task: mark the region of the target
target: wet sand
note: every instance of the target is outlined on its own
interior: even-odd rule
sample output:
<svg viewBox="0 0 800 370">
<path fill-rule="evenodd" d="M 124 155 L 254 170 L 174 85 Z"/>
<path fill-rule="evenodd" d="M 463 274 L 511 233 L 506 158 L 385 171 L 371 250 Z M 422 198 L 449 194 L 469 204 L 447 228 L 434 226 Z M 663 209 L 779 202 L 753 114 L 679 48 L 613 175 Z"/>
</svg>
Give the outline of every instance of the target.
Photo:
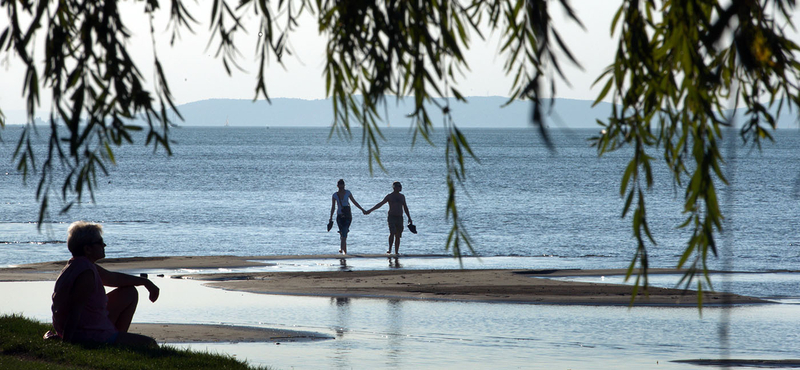
<svg viewBox="0 0 800 370">
<path fill-rule="evenodd" d="M 261 266 L 265 263 L 253 262 L 255 260 L 265 260 L 263 256 L 248 257 L 244 256 L 177 256 L 175 257 L 143 257 L 121 258 L 109 258 L 98 261 L 98 264 L 111 271 L 154 269 L 177 269 L 232 268 Z M 60 271 L 65 265 L 67 261 L 53 261 L 21 265 L 10 268 L 0 268 L 0 281 L 46 281 L 51 280 L 55 281 Z M 291 256 L 284 257 L 270 257 L 270 259 L 287 259 Z"/>
<path fill-rule="evenodd" d="M 317 340 L 333 339 L 333 337 L 323 335 L 318 333 L 253 327 L 224 325 L 174 324 L 158 324 L 132 323 L 129 331 L 150 336 L 160 343 L 187 343 L 220 342 L 240 343 L 245 342 L 268 342 L 281 343 Z"/>
<path fill-rule="evenodd" d="M 194 274 L 181 277 L 209 281 L 206 285 L 225 289 L 265 294 L 284 294 L 333 297 L 467 301 L 483 302 L 594 305 L 631 305 L 632 287 L 627 285 L 573 282 L 545 279 L 551 277 L 623 275 L 625 270 L 478 270 L 397 270 L 363 271 L 291 272 L 211 274 Z M 639 292 L 633 306 L 693 306 L 697 304 L 696 292 L 650 287 L 647 292 Z M 704 305 L 720 304 L 727 298 L 732 304 L 767 303 L 757 298 L 723 293 L 704 293 Z M 650 273 L 678 273 L 673 270 L 657 270 Z"/>
<path fill-rule="evenodd" d="M 171 277 L 207 281 L 206 285 L 218 288 L 264 294 L 303 295 L 311 296 L 394 299 L 437 300 L 573 305 L 631 305 L 632 287 L 623 285 L 571 282 L 547 279 L 551 277 L 624 275 L 625 270 L 463 270 L 459 269 L 437 270 L 384 270 L 301 272 L 269 272 L 190 274 Z M 323 339 L 327 337 L 314 333 L 256 328 L 228 326 L 169 324 L 134 324 L 130 331 L 152 336 L 161 342 L 245 342 L 258 341 L 271 342 Z M 317 256 L 253 256 L 143 257 L 100 260 L 98 264 L 111 271 L 129 271 L 153 269 L 212 269 L 263 266 L 271 260 L 292 259 L 339 259 L 338 255 Z M 0 281 L 54 281 L 66 261 L 56 261 L 0 269 Z M 633 305 L 662 306 L 666 307 L 693 306 L 697 304 L 696 292 L 650 287 L 647 293 L 639 292 Z M 704 293 L 704 306 L 719 304 L 726 300 L 733 304 L 769 303 L 758 298 L 722 293 Z M 677 273 L 681 271 L 666 269 L 652 269 L 649 274 Z M 386 255 L 355 255 L 347 258 L 382 257 Z"/>
</svg>

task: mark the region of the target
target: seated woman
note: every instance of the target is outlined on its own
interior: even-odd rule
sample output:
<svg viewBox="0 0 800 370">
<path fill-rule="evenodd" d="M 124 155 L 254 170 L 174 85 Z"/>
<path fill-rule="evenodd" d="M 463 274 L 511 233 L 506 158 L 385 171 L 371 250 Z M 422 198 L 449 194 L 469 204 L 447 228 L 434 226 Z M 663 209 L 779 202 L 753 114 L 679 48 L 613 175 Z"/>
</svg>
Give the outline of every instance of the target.
<svg viewBox="0 0 800 370">
<path fill-rule="evenodd" d="M 155 303 L 159 295 L 159 288 L 148 279 L 121 273 L 108 271 L 94 263 L 105 257 L 105 244 L 102 237 L 102 225 L 79 221 L 71 224 L 68 230 L 67 246 L 73 256 L 62 271 L 57 279 L 52 299 L 53 325 L 58 336 L 69 342 L 121 344 L 128 346 L 158 346 L 154 339 L 144 335 L 127 333 L 138 303 L 138 294 L 136 286 L 144 286 L 149 292 L 149 299 Z M 104 286 L 118 287 L 106 295 Z"/>
</svg>

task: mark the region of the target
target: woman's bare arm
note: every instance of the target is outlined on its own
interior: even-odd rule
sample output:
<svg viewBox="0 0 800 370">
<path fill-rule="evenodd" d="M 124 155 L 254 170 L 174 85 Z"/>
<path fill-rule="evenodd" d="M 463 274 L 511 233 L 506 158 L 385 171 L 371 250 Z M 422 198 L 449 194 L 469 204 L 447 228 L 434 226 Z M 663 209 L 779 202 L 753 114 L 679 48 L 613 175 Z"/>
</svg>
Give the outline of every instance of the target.
<svg viewBox="0 0 800 370">
<path fill-rule="evenodd" d="M 136 286 L 143 286 L 148 290 L 150 301 L 154 302 L 157 300 L 160 293 L 160 289 L 148 279 L 118 272 L 112 272 L 105 269 L 98 265 L 97 268 L 99 274 L 103 285 L 113 287 Z"/>
</svg>

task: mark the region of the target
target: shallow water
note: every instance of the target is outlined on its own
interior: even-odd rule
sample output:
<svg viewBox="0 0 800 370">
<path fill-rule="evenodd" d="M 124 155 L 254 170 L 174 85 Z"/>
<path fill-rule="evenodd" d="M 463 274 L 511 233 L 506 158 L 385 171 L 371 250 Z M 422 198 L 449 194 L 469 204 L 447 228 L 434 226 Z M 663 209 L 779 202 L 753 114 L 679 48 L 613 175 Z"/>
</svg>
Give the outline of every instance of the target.
<svg viewBox="0 0 800 370">
<path fill-rule="evenodd" d="M 157 303 L 141 301 L 136 317 L 136 322 L 200 323 L 257 326 L 318 332 L 336 338 L 332 340 L 293 343 L 175 344 L 195 349 L 230 354 L 255 364 L 269 365 L 280 369 L 357 368 L 470 368 L 474 367 L 544 369 L 702 369 L 696 366 L 669 362 L 673 360 L 728 357 L 735 358 L 783 359 L 800 357 L 800 305 L 786 303 L 735 307 L 726 311 L 720 308 L 705 308 L 701 315 L 696 308 L 618 307 L 411 301 L 379 299 L 357 299 L 264 295 L 209 288 L 196 281 L 165 278 L 152 278 L 163 291 Z M 21 299 L 5 299 L 0 308 L 1 313 L 19 313 L 43 321 L 50 320 L 49 303 L 52 282 L 25 282 L 21 283 L 0 283 L 0 296 Z M 723 315 L 729 315 L 728 352 L 718 334 Z M 766 274 L 749 276 L 753 280 L 775 278 L 779 281 L 797 281 L 797 276 Z M 353 268 L 365 267 L 384 261 L 380 259 L 353 259 Z M 407 258 L 410 266 L 430 266 L 433 260 Z M 281 261 L 294 268 L 308 261 Z M 337 269 L 336 263 L 321 263 L 318 268 Z"/>
<path fill-rule="evenodd" d="M 147 273 L 151 275 L 164 274 L 170 275 L 183 274 L 227 272 L 247 273 L 268 272 L 314 271 L 361 270 L 375 270 L 398 269 L 412 270 L 431 269 L 456 269 L 460 268 L 469 269 L 575 269 L 583 262 L 577 259 L 547 256 L 537 257 L 466 257 L 459 260 L 455 258 L 446 256 L 413 256 L 387 257 L 360 257 L 351 255 L 346 257 L 336 258 L 291 259 L 271 260 L 252 260 L 263 264 L 263 266 L 236 268 L 190 269 L 169 270 L 161 269 L 150 269 L 125 271 L 131 273 Z M 623 268 L 627 266 L 620 265 L 608 268 Z"/>
<path fill-rule="evenodd" d="M 0 165 L 0 266 L 67 259 L 69 254 L 65 245 L 67 225 L 79 219 L 104 223 L 108 257 L 199 255 L 284 255 L 336 253 L 340 242 L 335 231 L 325 232 L 332 198 L 338 178 L 344 178 L 358 203 L 368 207 L 380 201 L 390 190 L 392 181 L 402 181 L 409 208 L 420 233 L 404 235 L 400 252 L 416 254 L 443 254 L 451 225 L 446 215 L 447 187 L 443 147 L 447 137 L 439 130 L 431 137 L 437 148 L 421 143 L 411 148 L 409 130 L 398 128 L 384 130 L 387 140 L 381 144 L 381 157 L 387 171 L 369 171 L 366 150 L 356 136 L 354 141 L 328 140 L 328 128 L 182 128 L 172 131 L 174 155 L 166 157 L 138 144 L 114 149 L 118 164 L 109 168 L 110 177 L 98 176 L 96 204 L 87 202 L 60 215 L 60 186 L 56 182 L 50 203 L 53 213 L 40 232 L 36 226 L 39 207 L 35 199 L 36 177 L 30 178 L 26 187 L 11 161 Z M 473 241 L 476 256 L 555 256 L 550 260 L 585 269 L 627 267 L 635 250 L 630 218 L 620 218 L 625 200 L 619 193 L 620 181 L 631 152 L 626 149 L 599 157 L 587 141 L 597 130 L 554 130 L 551 137 L 558 151 L 548 151 L 535 130 L 466 130 L 478 161 L 467 160 L 467 180 L 458 192 L 459 217 Z M 776 143 L 764 144 L 763 151 L 738 149 L 731 186 L 716 185 L 725 208 L 726 236 L 717 241 L 722 256 L 729 256 L 730 270 L 756 272 L 783 270 L 800 271 L 800 252 L 796 222 L 800 216 L 800 152 L 800 132 L 793 130 L 775 131 Z M 653 163 L 654 188 L 646 192 L 649 226 L 658 245 L 649 245 L 648 258 L 651 267 L 674 267 L 680 259 L 692 230 L 676 228 L 685 221 L 682 190 L 673 186 L 668 167 Z M 347 248 L 352 253 L 381 253 L 387 249 L 386 207 L 367 216 L 355 214 Z M 6 127 L 0 149 L 0 158 L 12 158 L 20 127 Z M 46 133 L 33 144 L 35 152 L 47 150 Z M 720 269 L 722 259 L 709 258 L 710 267 Z"/>
</svg>

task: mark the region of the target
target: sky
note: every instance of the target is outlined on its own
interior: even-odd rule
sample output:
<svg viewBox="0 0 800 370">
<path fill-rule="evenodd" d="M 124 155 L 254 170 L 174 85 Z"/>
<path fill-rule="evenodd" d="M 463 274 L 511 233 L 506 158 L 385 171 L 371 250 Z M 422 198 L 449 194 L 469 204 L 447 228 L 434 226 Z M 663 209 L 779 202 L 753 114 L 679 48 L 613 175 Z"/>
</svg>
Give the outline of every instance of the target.
<svg viewBox="0 0 800 370">
<path fill-rule="evenodd" d="M 209 2 L 185 0 L 185 4 L 199 24 L 194 25 L 194 33 L 183 30 L 181 38 L 170 47 L 170 32 L 167 28 L 169 2 L 164 1 L 155 18 L 155 45 L 177 105 L 209 99 L 254 99 L 259 59 L 255 51 L 260 36 L 256 30 L 257 20 L 250 10 L 246 25 L 250 30 L 249 34 L 239 34 L 235 41 L 241 54 L 238 61 L 244 71 L 234 70 L 231 76 L 226 74 L 221 59 L 214 56 L 219 41 L 215 38 L 208 48 L 210 33 L 208 26 L 211 11 Z M 603 85 L 593 86 L 594 81 L 613 61 L 616 43 L 610 32 L 611 21 L 620 4 L 620 0 L 570 0 L 571 4 L 586 29 L 583 29 L 564 15 L 558 2 L 550 1 L 551 17 L 557 30 L 582 65 L 582 69 L 574 66 L 562 55 L 561 64 L 570 84 L 556 78 L 556 97 L 594 101 Z M 311 15 L 300 20 L 300 28 L 292 34 L 289 45 L 294 55 L 288 56 L 282 66 L 273 61 L 267 68 L 267 88 L 270 98 L 322 99 L 326 97 L 323 70 L 325 58 L 325 38 L 318 33 L 315 20 Z M 489 34 L 485 42 L 473 34 L 471 46 L 466 58 L 472 70 L 457 80 L 458 90 L 466 96 L 509 96 L 513 77 L 505 75 L 502 67 L 506 57 L 499 54 L 499 33 Z M 154 91 L 153 47 L 148 18 L 144 13 L 144 1 L 121 1 L 120 5 L 124 23 L 133 36 L 130 40 L 129 49 L 148 84 L 149 91 Z M 24 71 L 21 62 L 2 52 L 0 62 L 0 106 L 10 124 L 25 123 L 25 100 L 22 94 Z M 49 98 L 43 94 L 36 116 L 46 116 L 50 109 Z M 0 30 L 6 27 L 7 18 L 4 14 L 0 19 Z M 35 52 L 35 57 L 41 60 L 44 53 L 40 46 Z M 40 41 L 45 36 L 40 31 Z"/>
<path fill-rule="evenodd" d="M 208 49 L 210 8 L 206 2 L 183 1 L 201 24 L 194 26 L 195 34 L 184 30 L 179 41 L 170 47 L 170 32 L 166 29 L 168 8 L 162 8 L 155 19 L 156 49 L 168 77 L 169 84 L 177 105 L 213 98 L 240 99 L 253 99 L 259 60 L 255 52 L 258 39 L 254 21 L 251 33 L 238 35 L 236 41 L 242 55 L 238 60 L 245 71 L 234 70 L 231 76 L 226 75 L 221 59 L 214 57 L 217 39 Z M 612 61 L 616 46 L 610 35 L 610 23 L 614 13 L 618 8 L 619 1 L 575 0 L 570 2 L 587 30 L 582 30 L 579 26 L 565 17 L 557 4 L 551 5 L 552 17 L 557 29 L 582 64 L 583 70 L 574 67 L 564 57 L 561 62 L 568 76 L 571 86 L 558 80 L 556 97 L 594 101 L 600 88 L 592 88 L 592 83 Z M 315 19 L 308 17 L 301 21 L 301 28 L 291 36 L 290 45 L 294 52 L 281 66 L 273 62 L 267 69 L 267 89 L 271 98 L 279 97 L 309 99 L 325 99 L 325 85 L 323 73 L 326 40 L 318 34 Z M 504 57 L 499 54 L 499 34 L 489 34 L 486 42 L 473 35 L 473 43 L 467 57 L 471 71 L 457 82 L 460 90 L 465 96 L 509 96 L 512 79 L 503 72 Z M 143 2 L 127 2 L 121 2 L 123 21 L 133 34 L 129 48 L 153 91 L 153 48 Z M 24 69 L 18 60 L 3 58 L 0 62 L 0 107 L 12 124 L 17 119 L 24 119 L 25 100 L 22 95 Z M 43 96 L 37 117 L 49 111 L 49 99 Z M 0 20 L 0 29 L 5 29 L 7 20 L 4 15 Z M 43 52 L 39 47 L 35 57 L 42 58 Z M 162 0 L 162 7 L 169 7 L 168 2 Z"/>
</svg>

